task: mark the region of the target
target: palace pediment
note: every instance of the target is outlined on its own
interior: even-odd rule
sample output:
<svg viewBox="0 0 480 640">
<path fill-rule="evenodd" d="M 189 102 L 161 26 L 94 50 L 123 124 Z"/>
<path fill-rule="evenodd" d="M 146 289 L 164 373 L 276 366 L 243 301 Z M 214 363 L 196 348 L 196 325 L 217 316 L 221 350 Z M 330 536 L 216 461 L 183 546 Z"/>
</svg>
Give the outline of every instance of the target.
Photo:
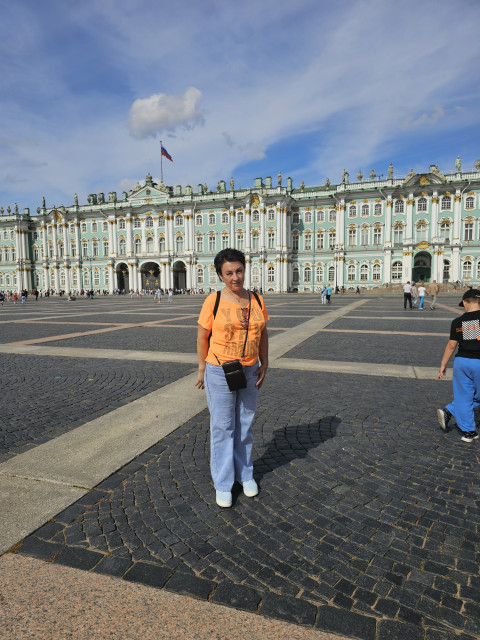
<svg viewBox="0 0 480 640">
<path fill-rule="evenodd" d="M 426 173 L 417 174 L 412 171 L 407 175 L 404 182 L 404 186 L 422 186 L 444 184 L 446 180 L 445 176 L 434 166 L 430 172 Z"/>
<path fill-rule="evenodd" d="M 164 202 L 168 200 L 170 196 L 169 188 L 164 185 L 157 185 L 155 186 L 149 185 L 137 186 L 129 195 L 127 199 L 130 203 L 135 204 L 154 202 Z"/>
</svg>

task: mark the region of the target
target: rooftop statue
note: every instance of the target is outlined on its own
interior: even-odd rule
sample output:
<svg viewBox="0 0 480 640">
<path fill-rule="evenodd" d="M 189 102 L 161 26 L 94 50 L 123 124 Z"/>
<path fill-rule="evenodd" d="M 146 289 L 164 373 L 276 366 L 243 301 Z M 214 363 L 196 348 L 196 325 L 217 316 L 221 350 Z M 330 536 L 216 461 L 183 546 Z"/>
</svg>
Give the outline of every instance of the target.
<svg viewBox="0 0 480 640">
<path fill-rule="evenodd" d="M 279 172 L 277 178 L 277 185 L 280 186 L 282 185 L 282 176 L 281 172 Z"/>
<path fill-rule="evenodd" d="M 376 173 L 373 168 L 370 172 L 369 176 L 372 181 L 376 178 Z"/>
<path fill-rule="evenodd" d="M 229 183 L 230 185 L 230 190 L 234 191 L 234 180 L 232 176 Z"/>
<path fill-rule="evenodd" d="M 363 178 L 363 175 L 361 170 L 360 168 L 357 174 L 357 180 L 360 182 L 362 182 Z"/>
<path fill-rule="evenodd" d="M 329 178 L 327 177 L 324 184 L 325 184 L 325 187 L 330 187 L 331 183 Z"/>
<path fill-rule="evenodd" d="M 480 172 L 480 157 L 475 163 L 475 165 L 474 165 L 478 172 L 479 170 Z"/>
<path fill-rule="evenodd" d="M 19 212 L 18 204 L 16 202 L 14 206 L 15 212 L 17 215 Z"/>
<path fill-rule="evenodd" d="M 42 208 L 45 209 L 46 207 L 45 197 L 42 197 Z"/>
<path fill-rule="evenodd" d="M 300 184 L 300 189 L 303 191 L 305 187 L 305 184 L 303 180 L 302 180 Z"/>
<path fill-rule="evenodd" d="M 349 176 L 348 172 L 344 169 L 343 168 L 342 175 L 342 183 L 344 184 L 348 184 L 349 182 Z"/>
<path fill-rule="evenodd" d="M 394 164 L 390 163 L 388 169 L 388 179 L 393 179 L 393 165 Z"/>
<path fill-rule="evenodd" d="M 460 156 L 457 156 L 455 163 L 456 172 L 459 173 L 461 172 L 461 161 Z"/>
<path fill-rule="evenodd" d="M 74 197 L 74 202 L 75 206 L 78 206 L 78 196 L 75 192 Z"/>
</svg>

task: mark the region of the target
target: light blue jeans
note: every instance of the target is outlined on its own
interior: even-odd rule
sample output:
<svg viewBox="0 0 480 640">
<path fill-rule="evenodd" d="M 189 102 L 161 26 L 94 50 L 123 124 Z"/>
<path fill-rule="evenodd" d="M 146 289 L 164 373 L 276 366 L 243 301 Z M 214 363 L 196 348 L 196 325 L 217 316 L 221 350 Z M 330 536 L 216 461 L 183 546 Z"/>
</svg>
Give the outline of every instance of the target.
<svg viewBox="0 0 480 640">
<path fill-rule="evenodd" d="M 222 367 L 207 363 L 205 373 L 205 384 L 208 406 L 210 413 L 210 467 L 215 489 L 219 491 L 230 491 L 235 481 L 245 482 L 253 478 L 253 466 L 252 455 L 253 439 L 252 426 L 256 410 L 258 390 L 255 384 L 258 378 L 252 374 L 258 368 L 258 364 L 244 367 L 247 384 L 247 388 L 231 392 L 228 387 Z"/>
<path fill-rule="evenodd" d="M 454 399 L 452 403 L 447 405 L 447 409 L 455 418 L 459 429 L 464 432 L 475 431 L 476 428 L 474 416 L 474 409 L 480 406 L 480 359 L 473 359 L 460 357 L 456 357 L 454 361 L 453 370 L 453 385 Z"/>
<path fill-rule="evenodd" d="M 420 302 L 419 306 L 419 310 L 422 309 L 423 309 L 424 300 L 424 296 L 419 296 L 419 300 Z"/>
</svg>

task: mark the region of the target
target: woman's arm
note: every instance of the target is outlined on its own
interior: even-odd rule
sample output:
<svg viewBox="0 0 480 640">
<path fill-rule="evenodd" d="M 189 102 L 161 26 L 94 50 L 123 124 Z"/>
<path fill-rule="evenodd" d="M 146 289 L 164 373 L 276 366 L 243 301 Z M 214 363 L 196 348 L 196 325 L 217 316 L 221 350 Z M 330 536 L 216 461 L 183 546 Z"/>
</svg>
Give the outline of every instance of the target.
<svg viewBox="0 0 480 640">
<path fill-rule="evenodd" d="M 204 377 L 206 365 L 206 359 L 208 352 L 209 344 L 208 342 L 210 331 L 198 324 L 197 339 L 198 372 L 197 380 L 195 386 L 200 389 L 204 389 Z"/>
<path fill-rule="evenodd" d="M 442 359 L 439 371 L 436 379 L 441 379 L 445 376 L 446 372 L 446 368 L 449 360 L 454 351 L 457 346 L 458 342 L 455 340 L 449 340 L 446 346 Z"/>
<path fill-rule="evenodd" d="M 259 377 L 255 385 L 260 389 L 263 383 L 264 379 L 268 366 L 268 333 L 266 325 L 262 331 L 260 339 L 259 348 L 259 357 L 261 364 L 259 368 L 253 374 Z"/>
</svg>

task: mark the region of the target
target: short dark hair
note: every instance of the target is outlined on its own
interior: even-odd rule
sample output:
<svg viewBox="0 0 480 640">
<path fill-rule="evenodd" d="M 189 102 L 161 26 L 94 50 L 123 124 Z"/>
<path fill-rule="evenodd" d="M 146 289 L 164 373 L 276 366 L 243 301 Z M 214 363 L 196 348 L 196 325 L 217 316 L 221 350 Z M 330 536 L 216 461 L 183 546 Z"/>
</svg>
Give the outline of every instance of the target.
<svg viewBox="0 0 480 640">
<path fill-rule="evenodd" d="M 246 264 L 245 256 L 242 252 L 236 249 L 232 248 L 227 248 L 222 250 L 215 256 L 214 261 L 215 270 L 218 275 L 221 275 L 222 271 L 222 267 L 225 262 L 239 262 L 243 265 L 244 269 Z"/>
</svg>

